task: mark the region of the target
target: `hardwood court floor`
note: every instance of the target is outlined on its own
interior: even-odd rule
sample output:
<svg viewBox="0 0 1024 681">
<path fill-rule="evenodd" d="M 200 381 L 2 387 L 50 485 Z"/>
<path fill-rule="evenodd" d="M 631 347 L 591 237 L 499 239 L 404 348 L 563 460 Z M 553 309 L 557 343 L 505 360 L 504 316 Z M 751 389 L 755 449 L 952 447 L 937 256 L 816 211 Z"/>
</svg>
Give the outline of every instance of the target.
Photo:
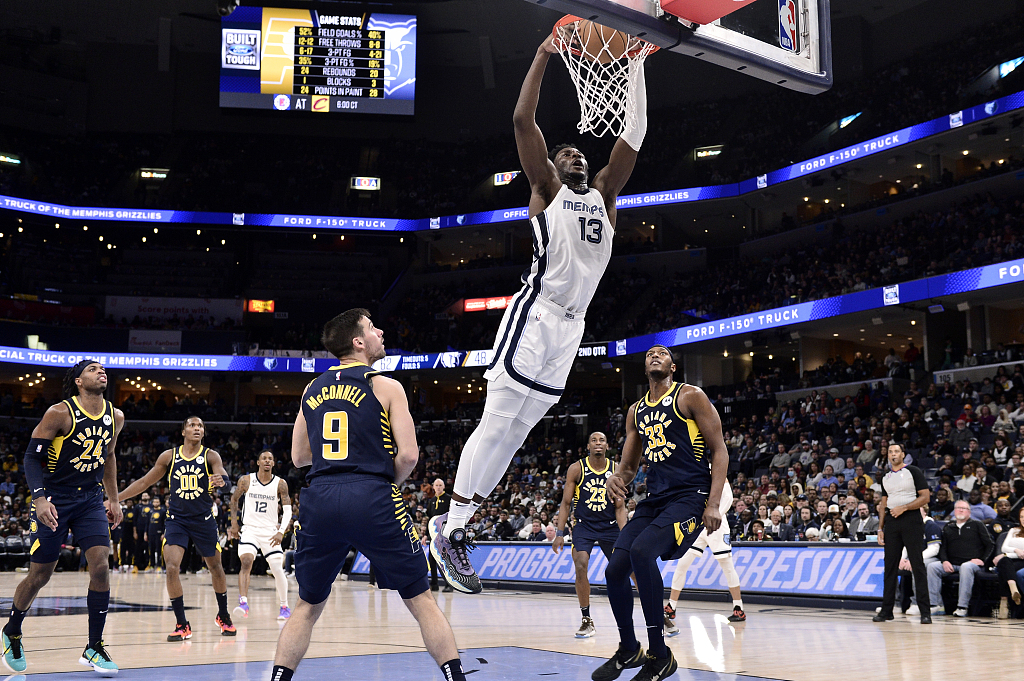
<svg viewBox="0 0 1024 681">
<path fill-rule="evenodd" d="M 870 622 L 871 612 L 747 605 L 748 622 L 732 626 L 725 618 L 728 603 L 681 602 L 676 621 L 681 635 L 667 640 L 680 663 L 679 679 L 817 679 L 826 674 L 831 681 L 874 681 L 963 680 L 965 659 L 978 668 L 1024 669 L 1024 620 L 938 618 L 929 628 L 905 616 L 881 625 Z M 214 624 L 216 605 L 208 574 L 184 577 L 185 599 L 195 636 L 187 643 L 165 642 L 175 623 L 165 594 L 163 574 L 139 574 L 111 574 L 112 600 L 105 635 L 110 653 L 122 669 L 120 677 L 150 681 L 236 679 L 267 681 L 279 631 L 276 597 L 270 577 L 254 577 L 250 595 L 251 614 L 248 619 L 234 618 L 239 633 L 234 638 L 222 637 Z M 573 635 L 579 624 L 579 611 L 573 595 L 486 590 L 482 595 L 438 594 L 438 601 L 453 626 L 465 666 L 474 681 L 515 681 L 543 676 L 584 681 L 618 643 L 607 599 L 596 597 L 591 608 L 599 633 L 592 639 L 576 640 Z M 396 593 L 368 589 L 365 582 L 338 582 L 296 680 L 376 679 L 425 681 L 442 678 L 422 646 L 418 629 Z M 24 627 L 28 674 L 50 681 L 63 681 L 73 671 L 79 680 L 95 676 L 77 663 L 88 632 L 85 604 L 86 574 L 57 574 L 42 592 Z M 21 574 L 0 573 L 0 607 L 6 608 Z M 237 578 L 229 575 L 229 604 L 237 603 Z M 643 623 L 638 603 L 634 617 L 643 643 Z M 297 587 L 291 581 L 290 598 L 294 605 Z M 627 681 L 635 672 L 627 671 L 620 678 Z"/>
</svg>

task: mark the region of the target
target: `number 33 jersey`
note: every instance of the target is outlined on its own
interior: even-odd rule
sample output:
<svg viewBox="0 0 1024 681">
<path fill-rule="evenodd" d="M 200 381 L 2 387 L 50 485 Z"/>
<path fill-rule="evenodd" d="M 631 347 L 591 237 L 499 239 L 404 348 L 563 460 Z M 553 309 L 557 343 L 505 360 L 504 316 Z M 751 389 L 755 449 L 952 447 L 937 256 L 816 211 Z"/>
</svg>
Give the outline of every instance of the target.
<svg viewBox="0 0 1024 681">
<path fill-rule="evenodd" d="M 660 400 L 652 402 L 650 392 L 635 405 L 635 424 L 644 447 L 644 459 L 649 465 L 646 483 L 649 497 L 666 498 L 681 492 L 697 492 L 705 495 L 709 493 L 711 481 L 711 467 L 709 458 L 705 453 L 705 439 L 695 421 L 684 417 L 679 413 L 677 403 L 678 392 L 685 384 L 673 382 L 670 388 Z"/>
<path fill-rule="evenodd" d="M 393 483 L 395 477 L 394 462 L 395 449 L 388 415 L 372 391 L 370 379 L 381 373 L 360 362 L 346 362 L 329 370 L 311 382 L 304 393 L 302 407 L 312 454 L 312 465 L 306 479 L 310 481 L 319 476 L 338 474 L 366 474 L 380 476 Z"/>
</svg>

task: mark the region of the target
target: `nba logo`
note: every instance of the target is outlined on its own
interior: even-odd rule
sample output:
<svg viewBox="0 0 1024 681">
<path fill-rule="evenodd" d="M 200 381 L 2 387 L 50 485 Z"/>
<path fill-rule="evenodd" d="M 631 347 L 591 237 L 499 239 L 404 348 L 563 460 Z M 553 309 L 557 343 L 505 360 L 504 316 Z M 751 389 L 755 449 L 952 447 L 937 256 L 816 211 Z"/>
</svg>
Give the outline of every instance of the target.
<svg viewBox="0 0 1024 681">
<path fill-rule="evenodd" d="M 278 94 L 274 99 L 274 108 L 278 110 L 288 110 L 290 107 L 290 96 L 283 94 Z"/>
<path fill-rule="evenodd" d="M 900 303 L 899 294 L 899 284 L 896 285 L 883 287 L 883 301 L 885 306 L 896 305 Z"/>
<path fill-rule="evenodd" d="M 303 358 L 301 364 L 301 372 L 315 372 L 315 360 L 312 358 Z"/>
<path fill-rule="evenodd" d="M 626 345 L 626 339 L 616 341 L 616 355 L 621 356 L 627 354 Z"/>
<path fill-rule="evenodd" d="M 779 43 L 782 48 L 793 52 L 797 52 L 797 8 L 794 0 L 779 0 Z"/>
</svg>

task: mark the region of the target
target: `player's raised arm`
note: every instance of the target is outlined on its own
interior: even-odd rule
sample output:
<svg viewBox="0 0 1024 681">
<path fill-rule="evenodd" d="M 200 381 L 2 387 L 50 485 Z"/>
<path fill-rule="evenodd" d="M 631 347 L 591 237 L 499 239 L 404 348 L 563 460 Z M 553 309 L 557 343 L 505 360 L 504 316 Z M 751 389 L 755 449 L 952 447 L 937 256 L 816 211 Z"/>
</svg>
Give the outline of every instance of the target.
<svg viewBox="0 0 1024 681">
<path fill-rule="evenodd" d="M 118 494 L 118 501 L 123 501 L 127 499 L 132 498 L 147 490 L 165 475 L 166 475 L 172 460 L 173 450 L 169 449 L 160 454 L 152 469 L 142 478 L 134 482 Z"/>
<path fill-rule="evenodd" d="M 569 516 L 576 487 L 580 480 L 582 473 L 582 464 L 579 462 L 575 462 L 567 469 L 566 479 L 563 491 L 563 496 L 555 522 L 556 532 L 556 537 L 553 542 L 552 547 L 555 553 L 558 553 L 564 543 L 564 532 Z"/>
<path fill-rule="evenodd" d="M 678 393 L 677 401 L 681 415 L 692 417 L 704 438 L 705 444 L 705 456 L 709 456 L 711 463 L 711 486 L 704 516 L 705 527 L 710 535 L 717 530 L 722 520 L 719 506 L 726 481 L 729 464 L 728 450 L 725 444 L 720 417 L 717 411 L 703 391 L 695 386 L 684 386 Z"/>
<path fill-rule="evenodd" d="M 616 472 L 607 479 L 606 486 L 607 493 L 613 501 L 620 501 L 625 504 L 627 486 L 632 482 L 638 470 L 643 453 L 643 444 L 635 423 L 635 417 L 636 403 L 629 408 L 626 418 L 626 439 L 622 449 L 622 454 Z"/>
<path fill-rule="evenodd" d="M 635 66 L 640 70 L 637 78 L 636 107 L 635 118 L 627 118 L 625 128 L 613 147 L 607 166 L 597 173 L 591 185 L 602 194 L 613 225 L 615 224 L 615 200 L 630 177 L 635 165 L 638 154 L 646 133 L 647 125 L 647 113 L 646 89 L 643 62 Z"/>
<path fill-rule="evenodd" d="M 549 159 L 545 139 L 535 119 L 541 85 L 548 60 L 551 54 L 556 51 L 552 36 L 548 36 L 538 49 L 521 89 L 520 94 L 513 116 L 515 134 L 520 161 L 531 187 L 531 195 L 529 212 L 531 217 L 543 211 L 560 188 L 561 183 L 554 165 Z"/>
</svg>

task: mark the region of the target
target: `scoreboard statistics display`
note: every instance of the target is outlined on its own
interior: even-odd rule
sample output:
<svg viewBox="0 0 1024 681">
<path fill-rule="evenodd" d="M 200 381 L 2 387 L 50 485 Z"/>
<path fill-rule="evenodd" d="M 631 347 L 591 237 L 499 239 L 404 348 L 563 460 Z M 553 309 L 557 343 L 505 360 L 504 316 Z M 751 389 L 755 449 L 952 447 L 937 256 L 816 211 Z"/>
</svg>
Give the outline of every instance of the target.
<svg viewBox="0 0 1024 681">
<path fill-rule="evenodd" d="M 221 44 L 220 107 L 331 113 L 398 114 L 414 114 L 416 74 L 416 16 L 376 13 L 347 14 L 343 12 L 242 6 L 222 20 Z"/>
</svg>

